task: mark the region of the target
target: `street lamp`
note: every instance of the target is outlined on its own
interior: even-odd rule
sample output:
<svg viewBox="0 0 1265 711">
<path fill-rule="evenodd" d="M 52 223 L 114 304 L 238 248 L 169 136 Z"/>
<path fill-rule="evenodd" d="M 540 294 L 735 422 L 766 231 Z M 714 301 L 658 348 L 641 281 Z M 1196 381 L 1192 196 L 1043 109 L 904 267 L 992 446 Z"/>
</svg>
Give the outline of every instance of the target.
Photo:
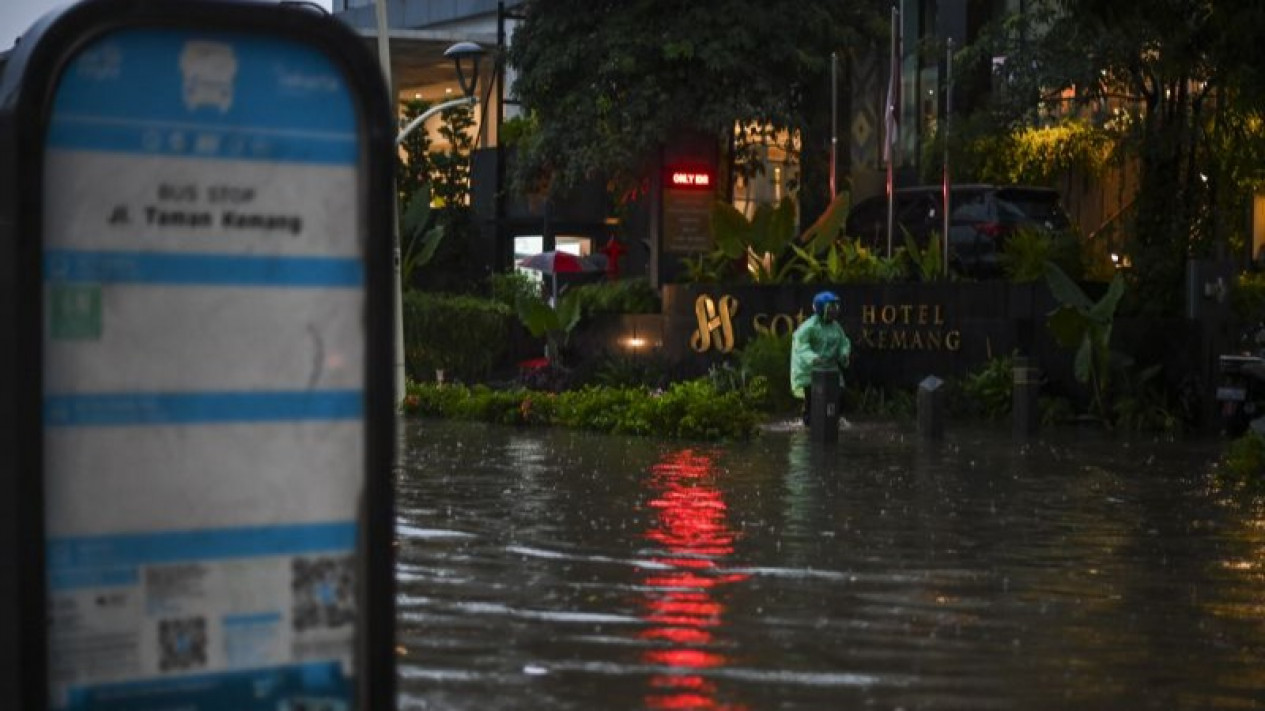
<svg viewBox="0 0 1265 711">
<path fill-rule="evenodd" d="M 438 113 L 459 106 L 477 103 L 476 91 L 480 62 L 486 50 L 474 42 L 460 42 L 451 46 L 443 54 L 454 62 L 464 97 L 440 103 L 410 121 L 398 134 L 394 144 L 398 147 L 405 138 L 428 119 Z M 406 362 L 404 342 L 403 309 L 402 256 L 398 214 L 394 222 L 394 294 L 396 321 L 395 326 L 394 372 L 395 398 L 398 407 L 403 401 L 406 390 Z M 463 66 L 464 61 L 471 64 L 471 74 L 468 82 Z"/>
<path fill-rule="evenodd" d="M 472 42 L 459 42 L 446 49 L 443 56 L 453 59 L 458 77 L 458 81 L 463 93 L 463 97 L 441 103 L 425 111 L 414 119 L 401 130 L 396 139 L 397 146 L 414 130 L 435 114 L 458 106 L 476 103 L 478 99 L 475 93 L 478 81 L 481 60 L 486 52 L 480 45 Z M 462 65 L 468 62 L 472 68 L 470 77 L 468 80 Z"/>
<path fill-rule="evenodd" d="M 473 96 L 478 83 L 480 66 L 482 58 L 486 53 L 484 49 L 475 42 L 464 41 L 452 45 L 444 52 L 444 56 L 454 60 L 460 86 L 464 96 Z M 472 69 L 469 81 L 468 82 L 463 67 L 463 62 L 468 62 Z"/>
</svg>

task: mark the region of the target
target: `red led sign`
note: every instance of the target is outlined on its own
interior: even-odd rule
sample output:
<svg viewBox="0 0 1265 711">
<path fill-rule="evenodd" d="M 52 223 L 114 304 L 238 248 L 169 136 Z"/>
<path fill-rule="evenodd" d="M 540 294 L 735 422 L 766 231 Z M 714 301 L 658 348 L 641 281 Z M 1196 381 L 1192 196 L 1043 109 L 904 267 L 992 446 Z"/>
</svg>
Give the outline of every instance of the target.
<svg viewBox="0 0 1265 711">
<path fill-rule="evenodd" d="M 669 169 L 667 179 L 667 187 L 681 189 L 707 189 L 712 187 L 712 174 L 707 171 L 695 169 Z"/>
</svg>

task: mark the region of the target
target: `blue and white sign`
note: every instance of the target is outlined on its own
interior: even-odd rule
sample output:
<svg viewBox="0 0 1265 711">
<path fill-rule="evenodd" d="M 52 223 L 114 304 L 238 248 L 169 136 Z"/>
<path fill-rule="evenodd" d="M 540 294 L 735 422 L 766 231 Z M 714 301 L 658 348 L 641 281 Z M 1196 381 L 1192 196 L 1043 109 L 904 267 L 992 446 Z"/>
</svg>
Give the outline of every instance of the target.
<svg viewBox="0 0 1265 711">
<path fill-rule="evenodd" d="M 356 108 L 345 79 L 324 55 L 304 45 L 255 34 L 137 28 L 107 33 L 76 54 L 57 85 L 44 153 L 44 439 L 51 700 L 54 709 L 234 709 L 238 711 L 345 710 L 353 706 L 357 519 L 365 478 L 365 269 Z"/>
</svg>

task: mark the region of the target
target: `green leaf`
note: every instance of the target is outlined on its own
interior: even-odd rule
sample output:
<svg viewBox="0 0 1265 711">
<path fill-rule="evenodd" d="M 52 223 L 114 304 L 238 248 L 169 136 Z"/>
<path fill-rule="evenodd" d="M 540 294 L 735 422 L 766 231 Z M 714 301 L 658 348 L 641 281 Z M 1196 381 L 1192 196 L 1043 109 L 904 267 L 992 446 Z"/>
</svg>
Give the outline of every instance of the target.
<svg viewBox="0 0 1265 711">
<path fill-rule="evenodd" d="M 544 336 L 550 331 L 559 329 L 559 323 L 558 314 L 546 303 L 538 297 L 520 297 L 516 302 L 516 310 L 520 320 L 533 336 L 537 338 Z"/>
<path fill-rule="evenodd" d="M 1100 301 L 1093 305 L 1088 315 L 1097 322 L 1109 322 L 1113 319 L 1115 311 L 1124 292 L 1125 285 L 1121 274 L 1117 272 L 1111 282 L 1107 292 Z"/>
<path fill-rule="evenodd" d="M 1088 309 L 1092 307 L 1093 303 L 1080 287 L 1059 267 L 1052 262 L 1047 261 L 1045 265 L 1045 275 L 1047 283 L 1052 293 L 1061 303 L 1078 308 Z"/>
<path fill-rule="evenodd" d="M 1093 367 L 1093 350 L 1089 339 L 1085 338 L 1081 342 L 1080 346 L 1076 354 L 1074 364 L 1074 373 L 1077 381 L 1083 384 L 1090 381 L 1091 370 Z"/>
<path fill-rule="evenodd" d="M 558 329 L 569 335 L 572 330 L 580 320 L 582 312 L 581 305 L 581 300 L 575 293 L 571 292 L 562 296 L 559 300 L 556 308 Z"/>
<path fill-rule="evenodd" d="M 1078 310 L 1070 306 L 1061 306 L 1051 313 L 1047 320 L 1047 326 L 1057 342 L 1065 348 L 1077 347 L 1085 338 L 1089 323 L 1085 315 Z"/>
<path fill-rule="evenodd" d="M 401 234 L 410 237 L 416 237 L 425 227 L 430 218 L 431 208 L 431 187 L 429 182 L 424 182 L 410 198 L 400 220 Z"/>
<path fill-rule="evenodd" d="M 1157 377 L 1162 370 L 1162 364 L 1156 364 L 1143 369 L 1138 373 L 1137 378 L 1139 384 L 1145 384 Z"/>
<path fill-rule="evenodd" d="M 727 259 L 735 259 L 743 255 L 750 240 L 751 225 L 743 213 L 729 203 L 717 201 L 712 204 L 711 217 L 711 230 L 717 249 L 723 253 Z"/>
<path fill-rule="evenodd" d="M 446 233 L 444 227 L 437 225 L 429 230 L 420 238 L 421 244 L 421 251 L 416 254 L 416 263 L 418 266 L 425 265 L 429 263 Z"/>
<path fill-rule="evenodd" d="M 833 244 L 840 234 L 847 217 L 851 202 L 849 193 L 845 191 L 838 194 L 810 227 L 803 232 L 799 239 L 801 243 L 807 244 L 808 250 L 815 254 L 819 254 Z"/>
<path fill-rule="evenodd" d="M 752 247 L 760 254 L 771 254 L 776 258 L 780 256 L 794 237 L 796 210 L 794 201 L 787 195 L 777 205 L 764 211 L 763 219 L 755 224 L 752 236 Z"/>
<path fill-rule="evenodd" d="M 844 262 L 842 256 L 842 249 L 831 248 L 827 251 L 826 260 L 826 268 L 827 274 L 831 276 L 840 275 L 843 270 L 843 266 Z"/>
<path fill-rule="evenodd" d="M 757 254 L 762 254 L 769 251 L 765 246 L 774 219 L 776 207 L 766 204 L 759 204 L 756 208 L 750 223 L 750 230 L 748 236 L 748 247 L 752 247 Z"/>
</svg>

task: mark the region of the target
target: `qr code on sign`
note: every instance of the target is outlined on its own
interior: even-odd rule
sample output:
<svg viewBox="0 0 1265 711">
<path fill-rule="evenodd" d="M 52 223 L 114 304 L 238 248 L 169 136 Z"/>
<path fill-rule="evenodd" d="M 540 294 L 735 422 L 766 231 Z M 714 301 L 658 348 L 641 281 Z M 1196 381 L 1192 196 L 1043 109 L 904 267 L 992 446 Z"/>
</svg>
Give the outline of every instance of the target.
<svg viewBox="0 0 1265 711">
<path fill-rule="evenodd" d="M 207 664 L 207 635 L 206 622 L 203 617 L 163 619 L 158 623 L 158 634 L 160 658 L 158 663 L 161 671 L 185 670 L 203 667 Z"/>
<path fill-rule="evenodd" d="M 336 628 L 353 622 L 355 613 L 353 559 L 349 556 L 334 557 L 296 558 L 292 561 L 292 575 L 291 586 L 293 603 L 292 622 L 294 630 L 298 632 L 318 628 Z"/>
</svg>

